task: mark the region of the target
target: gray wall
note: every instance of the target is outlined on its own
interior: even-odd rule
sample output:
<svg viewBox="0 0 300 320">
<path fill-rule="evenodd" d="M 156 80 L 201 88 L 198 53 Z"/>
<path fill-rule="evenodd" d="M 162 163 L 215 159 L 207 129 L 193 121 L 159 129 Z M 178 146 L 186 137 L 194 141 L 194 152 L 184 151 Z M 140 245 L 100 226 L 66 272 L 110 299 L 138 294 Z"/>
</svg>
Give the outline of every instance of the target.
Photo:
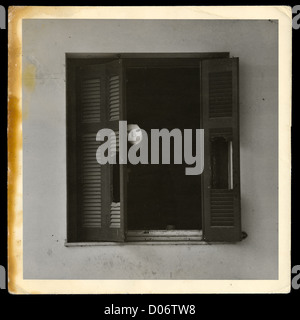
<svg viewBox="0 0 300 320">
<path fill-rule="evenodd" d="M 278 273 L 278 178 L 277 170 L 278 128 L 278 42 L 277 23 L 266 21 L 221 21 L 113 20 L 23 20 L 23 192 L 24 226 L 23 231 L 24 279 L 277 279 Z M 232 56 L 240 57 L 240 127 L 241 161 L 242 229 L 248 233 L 248 238 L 238 244 L 214 245 L 138 245 L 81 247 L 65 247 L 66 231 L 66 135 L 65 56 L 66 52 L 103 53 L 138 52 L 220 52 L 229 51 Z"/>
</svg>

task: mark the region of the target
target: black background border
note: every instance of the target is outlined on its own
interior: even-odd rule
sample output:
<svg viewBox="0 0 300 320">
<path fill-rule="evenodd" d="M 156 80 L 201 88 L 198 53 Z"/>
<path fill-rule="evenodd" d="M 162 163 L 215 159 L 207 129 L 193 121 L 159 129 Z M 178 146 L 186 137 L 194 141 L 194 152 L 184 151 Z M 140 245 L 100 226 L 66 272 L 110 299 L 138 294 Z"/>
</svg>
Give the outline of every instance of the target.
<svg viewBox="0 0 300 320">
<path fill-rule="evenodd" d="M 7 39 L 7 30 L 0 30 L 1 74 L 0 88 L 1 90 L 0 100 L 1 112 L 1 118 L 0 134 L 2 146 L 1 169 L 1 183 L 2 207 L 0 213 L 0 265 L 4 266 L 7 271 Z M 292 32 L 293 40 L 293 64 L 292 71 L 293 75 L 292 82 L 292 121 L 292 154 L 292 239 L 291 266 L 300 265 L 299 250 L 299 235 L 297 231 L 299 227 L 299 220 L 298 216 L 299 206 L 297 202 L 297 181 L 299 178 L 299 170 L 296 165 L 299 161 L 299 155 L 295 153 L 297 146 L 297 129 L 300 125 L 295 125 L 297 118 L 298 100 L 297 94 L 299 90 L 300 56 L 300 48 L 296 45 L 300 43 L 300 29 L 296 30 L 294 28 Z M 136 295 L 94 295 L 92 296 L 98 296 L 97 301 L 98 316 L 100 319 L 104 316 L 103 311 L 105 306 L 109 306 L 113 303 L 119 306 L 139 306 L 139 308 L 146 308 L 148 304 L 192 304 L 196 305 L 196 314 L 190 317 L 197 318 L 202 315 L 202 311 L 205 306 L 203 298 L 204 294 L 170 294 L 162 295 L 150 294 Z M 212 6 L 217 5 L 224 6 L 225 4 L 220 1 L 153 1 L 143 1 L 143 6 Z M 65 3 L 62 1 L 54 1 L 50 3 L 40 1 L 20 2 L 22 1 L 6 2 L 0 1 L 0 5 L 6 8 L 6 14 L 9 6 L 70 6 L 70 3 Z M 132 1 L 100 1 L 96 4 L 91 1 L 85 1 L 84 3 L 72 2 L 72 6 L 135 6 L 140 5 Z M 225 6 L 234 5 L 284 5 L 291 6 L 300 5 L 300 1 L 294 1 L 284 2 L 274 1 L 270 4 L 253 1 L 245 3 L 228 1 Z M 23 295 L 13 295 L 9 293 L 6 286 L 6 290 L 0 290 L 0 301 L 5 297 L 18 302 Z M 295 297 L 300 291 L 292 288 L 290 294 L 278 295 L 286 301 L 288 297 Z M 219 301 L 225 295 L 210 295 L 215 301 Z M 258 312 L 254 305 L 248 305 L 247 312 L 255 311 Z M 238 314 L 229 308 L 228 310 L 222 310 L 229 315 Z M 150 318 L 174 318 L 170 315 L 161 316 L 157 315 Z M 50 304 L 49 316 L 56 308 Z M 214 310 L 217 316 L 218 310 Z M 254 296 L 247 294 L 243 296 Z M 179 318 L 186 318 L 186 315 Z M 272 309 L 276 306 L 270 306 Z M 125 316 L 119 316 L 120 319 Z M 144 314 L 143 318 L 147 318 Z M 212 311 L 215 307 L 211 308 Z"/>
</svg>

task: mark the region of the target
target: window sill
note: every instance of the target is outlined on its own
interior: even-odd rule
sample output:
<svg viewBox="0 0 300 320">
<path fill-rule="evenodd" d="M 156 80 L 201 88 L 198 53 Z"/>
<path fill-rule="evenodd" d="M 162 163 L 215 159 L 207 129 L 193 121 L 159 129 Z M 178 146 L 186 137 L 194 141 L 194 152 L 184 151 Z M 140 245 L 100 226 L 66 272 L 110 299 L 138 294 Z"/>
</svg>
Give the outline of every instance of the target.
<svg viewBox="0 0 300 320">
<path fill-rule="evenodd" d="M 68 242 L 64 243 L 66 247 L 91 246 L 100 246 L 113 245 L 117 246 L 132 245 L 197 245 L 210 244 L 203 240 L 202 231 L 200 230 L 135 230 L 133 231 L 128 231 L 126 234 L 126 240 L 123 242 Z"/>
<path fill-rule="evenodd" d="M 201 241 L 142 241 L 112 242 L 65 242 L 65 246 L 68 247 L 74 247 L 105 246 L 121 246 L 136 245 L 140 246 L 147 245 L 211 245 L 208 242 L 200 240 Z"/>
<path fill-rule="evenodd" d="M 129 230 L 126 234 L 126 241 L 131 242 L 138 242 L 142 241 L 149 242 L 147 241 L 156 242 L 191 242 L 195 241 L 200 242 L 204 239 L 203 238 L 202 230 Z"/>
</svg>

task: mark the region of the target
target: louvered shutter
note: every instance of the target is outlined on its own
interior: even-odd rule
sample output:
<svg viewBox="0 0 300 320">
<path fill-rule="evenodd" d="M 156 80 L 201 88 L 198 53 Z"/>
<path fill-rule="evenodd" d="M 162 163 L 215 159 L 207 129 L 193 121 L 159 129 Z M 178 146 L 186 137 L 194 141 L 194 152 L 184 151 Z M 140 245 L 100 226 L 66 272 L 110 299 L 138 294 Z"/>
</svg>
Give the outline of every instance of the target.
<svg viewBox="0 0 300 320">
<path fill-rule="evenodd" d="M 229 58 L 227 59 L 219 59 L 205 60 L 201 62 L 202 107 L 203 111 L 203 124 L 205 139 L 205 145 L 204 149 L 205 163 L 203 176 L 204 229 L 204 239 L 207 241 L 218 241 L 233 242 L 241 240 L 241 219 L 240 196 L 240 176 L 239 153 L 239 123 L 238 100 L 238 58 Z"/>
<path fill-rule="evenodd" d="M 116 139 L 112 140 L 112 147 L 117 155 L 118 149 L 118 127 L 122 106 L 122 70 L 121 61 L 120 60 L 102 64 L 81 67 L 78 73 L 79 84 L 77 97 L 78 97 L 77 109 L 78 119 L 77 124 L 78 128 L 77 133 L 78 149 L 77 147 L 78 166 L 79 178 L 77 191 L 79 216 L 78 223 L 79 232 L 81 241 L 123 241 L 124 237 L 123 209 L 120 198 L 116 203 L 113 198 L 113 178 L 115 165 L 109 164 L 101 165 L 97 162 L 96 153 L 98 148 L 102 142 L 96 141 L 97 132 L 101 129 L 105 128 L 114 130 L 116 134 Z"/>
</svg>

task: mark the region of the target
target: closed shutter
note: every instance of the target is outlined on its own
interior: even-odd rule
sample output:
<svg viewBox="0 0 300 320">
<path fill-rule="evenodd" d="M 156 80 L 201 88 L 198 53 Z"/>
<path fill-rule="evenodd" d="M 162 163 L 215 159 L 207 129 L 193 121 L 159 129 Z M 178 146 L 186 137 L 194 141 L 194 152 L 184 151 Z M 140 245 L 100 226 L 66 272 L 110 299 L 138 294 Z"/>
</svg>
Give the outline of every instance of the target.
<svg viewBox="0 0 300 320">
<path fill-rule="evenodd" d="M 241 219 L 240 196 L 240 175 L 239 152 L 239 123 L 238 100 L 238 58 L 229 58 L 227 59 L 219 59 L 205 60 L 201 62 L 202 105 L 203 111 L 203 124 L 205 139 L 205 145 L 204 149 L 205 163 L 203 176 L 204 214 L 204 239 L 207 241 L 222 241 L 233 242 L 241 240 Z"/>
<path fill-rule="evenodd" d="M 80 241 L 124 241 L 123 207 L 120 198 L 116 200 L 113 195 L 117 192 L 113 188 L 120 188 L 120 175 L 118 174 L 118 182 L 114 176 L 120 170 L 116 170 L 116 165 L 109 164 L 101 165 L 97 162 L 96 155 L 97 150 L 102 142 L 96 141 L 97 132 L 101 129 L 105 128 L 114 130 L 117 138 L 112 142 L 112 146 L 117 156 L 118 148 L 118 128 L 122 106 L 122 72 L 121 61 L 119 60 L 103 64 L 80 67 L 78 71 L 77 102 L 77 157 L 78 159 L 77 172 L 79 172 L 79 178 L 77 183 L 78 225 Z"/>
</svg>

